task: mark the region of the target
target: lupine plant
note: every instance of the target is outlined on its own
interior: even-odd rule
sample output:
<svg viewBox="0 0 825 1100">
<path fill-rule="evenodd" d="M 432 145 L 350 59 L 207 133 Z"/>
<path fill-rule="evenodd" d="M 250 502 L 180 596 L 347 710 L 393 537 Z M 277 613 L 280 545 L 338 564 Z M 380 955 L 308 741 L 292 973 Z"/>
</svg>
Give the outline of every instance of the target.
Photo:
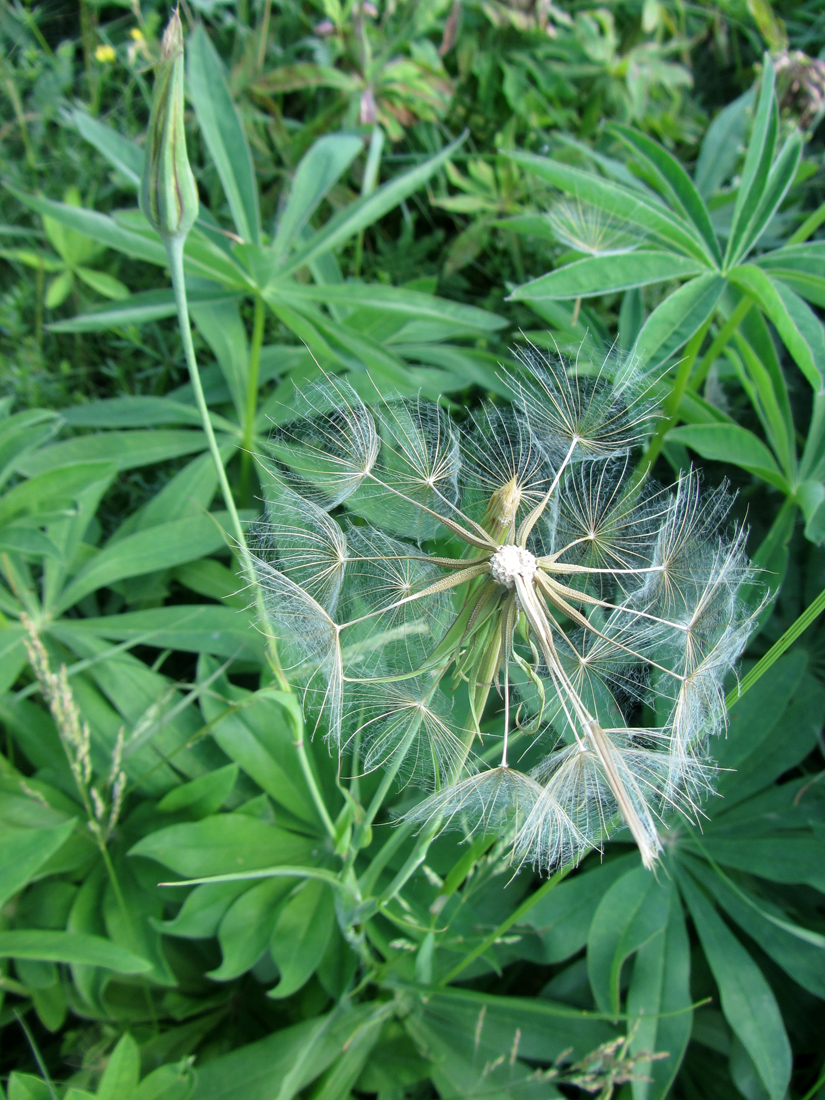
<svg viewBox="0 0 825 1100">
<path fill-rule="evenodd" d="M 295 419 L 270 440 L 272 487 L 255 570 L 269 608 L 268 625 L 336 749 L 355 745 L 357 762 L 434 781 L 436 792 L 411 813 L 414 821 L 498 832 L 514 828 L 513 859 L 548 870 L 581 858 L 618 819 L 629 828 L 645 866 L 652 869 L 661 847 L 656 821 L 674 807 L 695 816 L 701 792 L 711 784 L 706 742 L 725 726 L 723 682 L 747 639 L 752 619 L 736 594 L 749 573 L 742 528 L 720 533 L 730 502 L 723 489 L 700 499 L 698 479 L 690 472 L 672 492 L 633 479 L 630 458 L 654 413 L 649 380 L 612 355 L 597 363 L 585 352 L 572 364 L 529 349 L 504 377 L 513 397 L 509 410 L 489 403 L 459 426 L 437 404 L 383 397 L 371 410 L 345 382 L 333 380 L 305 394 Z M 477 755 L 485 709 L 498 695 L 503 707 L 500 757 L 493 768 Z M 466 682 L 470 702 L 466 728 L 458 729 L 439 710 L 439 686 L 451 672 L 454 685 Z M 529 772 L 513 765 L 538 750 L 540 758 Z M 444 545 L 429 553 L 421 545 L 440 538 Z M 641 712 L 647 720 L 641 728 L 630 723 Z"/>
</svg>

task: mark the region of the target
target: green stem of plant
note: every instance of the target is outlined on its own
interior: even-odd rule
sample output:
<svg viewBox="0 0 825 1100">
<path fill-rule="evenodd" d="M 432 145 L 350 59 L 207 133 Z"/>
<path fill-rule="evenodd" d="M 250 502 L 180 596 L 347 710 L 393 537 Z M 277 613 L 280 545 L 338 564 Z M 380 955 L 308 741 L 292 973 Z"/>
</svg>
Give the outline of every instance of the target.
<svg viewBox="0 0 825 1100">
<path fill-rule="evenodd" d="M 792 235 L 788 238 L 788 245 L 792 245 L 803 243 L 808 240 L 812 233 L 816 231 L 825 220 L 825 203 L 822 203 L 815 211 L 811 213 Z"/>
<path fill-rule="evenodd" d="M 266 607 L 256 577 L 250 553 L 218 447 L 201 383 L 195 355 L 188 310 L 183 263 L 184 238 L 167 238 L 165 242 L 184 352 L 196 401 L 233 533 L 238 547 L 243 571 L 255 594 L 256 606 L 261 623 L 267 623 Z M 302 771 L 316 809 L 329 836 L 335 838 L 335 829 L 307 758 L 302 729 L 296 729 L 293 741 Z M 273 639 L 269 638 L 268 643 L 271 663 L 281 691 L 291 693 L 291 686 L 282 671 Z"/>
<path fill-rule="evenodd" d="M 516 924 L 564 878 L 574 868 L 571 864 L 561 868 L 544 883 L 519 906 L 492 932 L 473 949 L 439 981 L 438 985 L 445 985 L 452 981 L 463 971 L 488 950 L 512 927 Z"/>
<path fill-rule="evenodd" d="M 388 887 L 382 894 L 378 902 L 379 907 L 387 904 L 401 891 L 408 881 L 425 860 L 429 848 L 441 826 L 441 818 L 426 826 L 409 856 Z"/>
<path fill-rule="evenodd" d="M 394 829 L 372 861 L 362 877 L 359 884 L 362 895 L 366 897 L 371 894 L 382 871 L 399 847 L 403 844 L 413 831 L 413 826 L 406 822 Z"/>
<path fill-rule="evenodd" d="M 259 73 L 263 70 L 266 57 L 266 50 L 268 38 L 271 9 L 272 0 L 265 0 L 263 13 L 259 30 L 259 36 L 257 56 L 257 69 Z"/>
<path fill-rule="evenodd" d="M 713 340 L 709 348 L 700 361 L 690 382 L 690 388 L 693 392 L 697 391 L 704 381 L 712 364 L 719 356 L 726 346 L 753 304 L 753 300 L 749 296 L 744 295 L 734 309 Z"/>
<path fill-rule="evenodd" d="M 687 345 L 684 357 L 679 365 L 672 390 L 664 406 L 661 420 L 643 456 L 636 474 L 637 478 L 643 477 L 651 468 L 661 452 L 667 433 L 676 421 L 680 404 L 685 392 L 700 348 L 710 324 L 710 317 L 692 337 Z"/>
<path fill-rule="evenodd" d="M 745 676 L 737 687 L 729 693 L 725 700 L 728 712 L 744 695 L 770 668 L 825 609 L 825 588 L 792 625 Z"/>
<path fill-rule="evenodd" d="M 251 506 L 251 466 L 255 419 L 257 410 L 260 365 L 265 323 L 265 304 L 260 296 L 255 298 L 252 341 L 249 358 L 246 403 L 241 448 L 241 474 L 240 493 L 242 505 L 246 507 Z"/>
<path fill-rule="evenodd" d="M 381 781 L 372 799 L 363 819 L 359 824 L 345 862 L 345 870 L 353 866 L 359 850 L 359 846 L 355 841 L 361 838 L 371 826 L 381 807 L 395 779 L 405 757 L 408 746 L 401 746 L 396 753 L 393 764 L 383 772 Z M 408 737 L 408 744 L 412 738 L 412 733 Z"/>
</svg>

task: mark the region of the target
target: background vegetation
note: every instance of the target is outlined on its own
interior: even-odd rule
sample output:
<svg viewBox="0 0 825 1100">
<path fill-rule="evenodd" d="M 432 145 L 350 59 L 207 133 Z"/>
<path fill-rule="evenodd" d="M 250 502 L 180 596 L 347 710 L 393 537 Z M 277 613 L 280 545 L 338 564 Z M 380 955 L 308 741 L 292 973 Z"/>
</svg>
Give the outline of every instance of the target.
<svg viewBox="0 0 825 1100">
<path fill-rule="evenodd" d="M 321 741 L 305 739 L 300 701 L 273 669 L 238 575 L 226 514 L 187 376 L 163 247 L 136 208 L 154 61 L 168 11 L 162 3 L 11 3 L 1 8 L 0 233 L 0 820 L 0 1075 L 9 1100 L 252 1100 L 598 1096 L 812 1100 L 822 1090 L 825 977 L 823 718 L 825 714 L 825 638 L 816 623 L 825 584 L 825 260 L 822 119 L 825 98 L 825 17 L 820 4 L 620 2 L 601 5 L 523 0 L 306 0 L 189 0 L 187 137 L 202 202 L 184 257 L 197 352 L 214 429 L 243 520 L 261 510 L 258 464 L 271 425 L 287 419 L 296 390 L 324 369 L 369 394 L 368 374 L 382 389 L 441 398 L 460 416 L 486 396 L 507 400 L 496 369 L 518 343 L 637 347 L 648 370 L 671 364 L 659 396 L 663 415 L 640 464 L 666 482 L 696 463 L 711 486 L 729 478 L 750 528 L 749 551 L 776 593 L 745 660 L 742 700 L 731 682 L 729 737 L 717 747 L 722 774 L 702 830 L 674 821 L 659 875 L 648 874 L 623 836 L 547 882 L 511 873 L 496 837 L 423 839 L 387 823 L 420 795 L 372 776 L 343 780 Z M 224 880 L 171 889 L 159 882 L 217 877 Z"/>
</svg>

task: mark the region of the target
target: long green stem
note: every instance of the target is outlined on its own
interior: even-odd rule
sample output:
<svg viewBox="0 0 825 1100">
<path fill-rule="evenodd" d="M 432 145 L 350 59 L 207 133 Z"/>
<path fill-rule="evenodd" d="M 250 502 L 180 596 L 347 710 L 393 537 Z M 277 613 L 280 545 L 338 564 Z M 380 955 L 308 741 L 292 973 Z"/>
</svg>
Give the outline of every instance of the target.
<svg viewBox="0 0 825 1100">
<path fill-rule="evenodd" d="M 679 408 L 690 378 L 696 358 L 709 326 L 710 317 L 692 337 L 687 345 L 684 357 L 679 365 L 672 390 L 665 404 L 661 420 L 641 460 L 637 476 L 644 476 L 651 468 L 661 452 L 667 433 L 675 424 Z"/>
<path fill-rule="evenodd" d="M 252 340 L 249 359 L 245 412 L 242 437 L 241 464 L 241 483 L 240 496 L 244 506 L 248 508 L 251 504 L 251 452 L 254 435 L 254 427 L 257 408 L 261 354 L 264 334 L 265 316 L 265 307 L 262 297 L 255 297 Z"/>
<path fill-rule="evenodd" d="M 812 212 L 791 236 L 788 240 L 788 245 L 793 245 L 805 242 L 825 220 L 825 203 L 822 203 L 816 210 Z"/>
<path fill-rule="evenodd" d="M 690 389 L 695 392 L 704 381 L 712 364 L 719 356 L 754 303 L 750 296 L 744 295 L 714 338 L 709 348 L 700 361 L 690 382 Z"/>
<path fill-rule="evenodd" d="M 218 447 L 202 387 L 195 355 L 188 310 L 183 263 L 183 237 L 165 239 L 184 352 L 197 405 L 210 452 L 214 462 L 219 483 L 241 560 L 242 569 L 255 594 L 257 612 L 262 623 L 267 622 L 267 611 L 260 588 L 256 582 L 255 570 Z M 334 839 L 335 830 L 307 757 L 302 728 L 296 728 L 293 742 L 305 780 L 314 804 L 329 836 Z M 291 693 L 291 688 L 281 669 L 273 639 L 269 639 L 270 662 L 282 691 Z"/>
<path fill-rule="evenodd" d="M 512 927 L 516 924 L 564 878 L 574 868 L 571 864 L 561 868 L 519 906 L 492 932 L 473 949 L 439 981 L 438 985 L 445 985 L 452 981 L 463 971 L 488 950 Z"/>
<path fill-rule="evenodd" d="M 785 652 L 790 646 L 813 622 L 825 609 L 825 588 L 809 606 L 747 674 L 736 688 L 731 691 L 726 698 L 726 706 L 729 711 L 735 704 L 770 668 Z"/>
</svg>

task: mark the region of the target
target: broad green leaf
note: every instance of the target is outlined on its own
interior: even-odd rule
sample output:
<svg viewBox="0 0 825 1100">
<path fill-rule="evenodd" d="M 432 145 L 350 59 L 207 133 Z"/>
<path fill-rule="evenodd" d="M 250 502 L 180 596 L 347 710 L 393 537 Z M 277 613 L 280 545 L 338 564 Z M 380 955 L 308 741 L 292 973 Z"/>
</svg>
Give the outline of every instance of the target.
<svg viewBox="0 0 825 1100">
<path fill-rule="evenodd" d="M 309 264 L 319 256 L 334 250 L 395 207 L 425 183 L 437 170 L 445 164 L 466 139 L 463 135 L 436 155 L 407 172 L 402 174 L 346 207 L 333 217 L 300 248 L 288 258 L 282 274 L 290 274 Z"/>
<path fill-rule="evenodd" d="M 468 1036 L 471 1046 L 482 1016 L 481 1042 L 510 1055 L 518 1032 L 518 1055 L 528 1060 L 549 1063 L 565 1050 L 580 1058 L 616 1035 L 615 1031 L 607 1024 L 574 1007 L 542 997 L 499 996 L 478 991 L 460 988 L 422 987 L 426 1016 L 438 1028 L 442 1028 L 448 1042 L 451 1032 L 457 1036 Z"/>
<path fill-rule="evenodd" d="M 217 813 L 228 798 L 237 781 L 239 770 L 237 764 L 230 764 L 199 777 L 172 790 L 159 801 L 157 808 L 160 813 L 172 813 L 185 810 L 190 817 L 201 818 Z"/>
<path fill-rule="evenodd" d="M 543 961 L 550 963 L 558 962 L 574 954 L 585 946 L 593 916 L 603 896 L 616 880 L 636 864 L 637 856 L 630 855 L 617 858 L 579 874 L 558 884 L 530 910 L 525 920 L 541 937 Z"/>
<path fill-rule="evenodd" d="M 755 265 L 744 265 L 731 271 L 729 279 L 746 293 L 751 295 L 773 324 L 788 350 L 817 394 L 825 394 L 825 331 L 822 324 L 807 304 L 780 280 L 770 276 Z"/>
<path fill-rule="evenodd" d="M 588 937 L 587 960 L 588 975 L 597 1005 L 601 1011 L 619 1014 L 621 969 L 628 957 L 657 936 L 662 936 L 667 923 L 670 904 L 668 890 L 659 884 L 654 876 L 642 867 L 636 867 L 614 882 L 604 895 L 593 917 Z"/>
<path fill-rule="evenodd" d="M 251 693 L 228 682 L 224 676 L 213 682 L 211 691 L 205 695 L 202 704 L 204 715 L 211 724 L 212 736 L 229 758 L 239 764 L 250 778 L 308 829 L 316 828 L 317 816 L 298 763 L 293 741 L 294 718 L 300 723 L 300 715 L 289 717 L 287 707 L 293 699 L 268 692 Z M 204 661 L 199 666 L 200 677 L 215 671 L 213 662 Z"/>
<path fill-rule="evenodd" d="M 140 1051 L 137 1043 L 127 1031 L 121 1037 L 108 1059 L 106 1067 L 99 1083 L 96 1095 L 97 1100 L 133 1100 L 133 1096 L 139 1080 L 140 1068 Z"/>
<path fill-rule="evenodd" d="M 20 1073 L 13 1071 L 9 1078 L 8 1084 L 9 1090 L 8 1095 L 10 1100 L 55 1100 L 55 1092 L 41 1079 L 29 1074 Z"/>
<path fill-rule="evenodd" d="M 662 146 L 646 135 L 625 125 L 614 124 L 609 128 L 620 137 L 629 148 L 641 156 L 647 169 L 653 176 L 657 187 L 673 208 L 679 209 L 695 226 L 705 243 L 710 257 L 717 265 L 721 264 L 722 256 L 708 210 L 700 194 L 678 160 Z"/>
<path fill-rule="evenodd" d="M 64 333 L 78 333 L 104 331 L 174 317 L 178 314 L 172 289 L 139 292 L 114 305 L 105 305 L 70 319 L 54 322 L 47 326 L 50 331 Z M 206 280 L 193 280 L 187 280 L 187 296 L 190 307 L 224 301 L 229 296 L 222 288 L 207 284 Z"/>
<path fill-rule="evenodd" d="M 375 1047 L 385 1023 L 394 1011 L 390 1005 L 379 1003 L 374 1007 L 372 1016 L 364 1021 L 348 1042 L 344 1051 L 325 1076 L 323 1082 L 313 1094 L 313 1100 L 350 1100 L 352 1091 Z"/>
<path fill-rule="evenodd" d="M 230 813 L 212 816 L 195 823 L 168 826 L 146 836 L 131 849 L 130 855 L 154 859 L 180 875 L 194 878 L 305 862 L 311 858 L 315 842 L 242 813 Z"/>
<path fill-rule="evenodd" d="M 363 148 L 362 140 L 354 135 L 340 133 L 326 135 L 317 140 L 300 161 L 294 175 L 288 200 L 278 222 L 273 248 L 276 257 L 285 254 L 297 239 L 320 203 Z"/>
<path fill-rule="evenodd" d="M 374 1011 L 374 1006 L 367 1004 L 352 1007 L 348 1010 L 337 1009 L 328 1015 L 311 1019 L 276 1031 L 262 1040 L 242 1047 L 200 1066 L 193 1100 L 238 1100 L 238 1081 L 243 1081 L 243 1100 L 291 1100 L 303 1088 L 322 1074 L 341 1053 Z"/>
<path fill-rule="evenodd" d="M 190 94 L 201 131 L 221 180 L 237 231 L 243 240 L 256 244 L 260 243 L 260 214 L 257 185 L 252 158 L 239 114 L 231 99 L 224 74 L 223 63 L 211 42 L 203 25 L 198 25 L 189 38 L 186 53 Z"/>
<path fill-rule="evenodd" d="M 672 252 L 641 250 L 617 255 L 595 256 L 577 260 L 516 288 L 509 297 L 513 300 L 529 300 L 546 298 L 561 300 L 605 294 L 674 279 L 681 279 L 700 274 L 707 269 L 708 265 Z"/>
<path fill-rule="evenodd" d="M 822 840 L 812 835 L 781 834 L 776 836 L 755 836 L 745 827 L 725 835 L 721 818 L 716 829 L 709 830 L 703 842 L 706 850 L 718 863 L 777 883 L 806 884 L 825 893 L 825 867 L 821 861 Z"/>
<path fill-rule="evenodd" d="M 85 208 L 57 202 L 22 192 L 6 184 L 9 191 L 21 202 L 37 212 L 90 237 L 101 245 L 112 248 L 136 259 L 141 259 L 159 266 L 164 266 L 167 262 L 166 250 L 160 240 L 119 225 L 113 218 Z"/>
<path fill-rule="evenodd" d="M 147 961 L 120 947 L 103 937 L 75 932 L 58 931 L 42 929 L 0 931 L 0 956 L 21 959 L 32 959 L 103 967 L 119 973 L 136 974 L 152 969 Z"/>
<path fill-rule="evenodd" d="M 825 269 L 825 240 L 817 240 L 794 245 L 787 245 L 777 250 L 760 255 L 755 262 L 765 270 L 788 271 L 821 277 Z"/>
<path fill-rule="evenodd" d="M 133 142 L 125 138 L 115 130 L 97 120 L 80 108 L 75 108 L 71 113 L 71 118 L 81 135 L 101 153 L 135 188 L 139 188 L 143 173 L 144 157 L 143 150 Z"/>
<path fill-rule="evenodd" d="M 748 471 L 787 493 L 788 485 L 775 460 L 768 449 L 756 435 L 744 428 L 729 424 L 704 424 L 675 428 L 668 432 L 667 440 L 688 446 L 705 458 L 730 463 Z"/>
<path fill-rule="evenodd" d="M 213 889 L 230 886 L 240 886 L 246 890 L 228 906 L 218 928 L 218 938 L 222 953 L 222 964 L 217 968 L 208 972 L 211 979 L 218 981 L 227 981 L 235 979 L 253 967 L 269 946 L 276 923 L 283 903 L 296 884 L 294 878 L 280 877 L 257 882 L 250 889 L 248 883 L 223 884 L 204 884 Z"/>
<path fill-rule="evenodd" d="M 33 558 L 44 557 L 60 560 L 62 556 L 60 551 L 50 539 L 40 531 L 24 523 L 4 527 L 0 532 L 0 550 Z"/>
<path fill-rule="evenodd" d="M 0 906 L 13 895 L 23 888 L 46 862 L 65 842 L 71 834 L 75 823 L 73 819 L 51 828 L 10 829 L 5 826 L 0 842 Z"/>
<path fill-rule="evenodd" d="M 107 273 L 84 267 L 77 267 L 76 272 L 77 276 L 88 286 L 102 296 L 111 300 L 123 301 L 129 297 L 130 292 L 128 287 L 112 276 Z"/>
<path fill-rule="evenodd" d="M 192 406 L 167 398 L 169 397 L 143 396 L 123 396 L 70 407 L 64 413 L 65 422 L 72 427 L 121 428 L 153 427 L 160 425 L 183 425 L 201 426 L 199 411 Z"/>
<path fill-rule="evenodd" d="M 218 657 L 257 661 L 263 658 L 265 642 L 255 631 L 251 615 L 234 608 L 204 604 L 170 606 L 116 615 L 65 620 L 52 628 L 56 635 L 63 640 L 88 634 L 117 641 L 133 641 L 137 643 L 198 653 L 211 653 Z"/>
<path fill-rule="evenodd" d="M 118 581 L 166 568 L 210 554 L 223 548 L 227 538 L 224 527 L 225 514 L 219 513 L 171 521 L 128 536 L 100 550 L 74 578 L 61 595 L 57 610 L 63 611 L 72 606 L 89 593 Z"/>
<path fill-rule="evenodd" d="M 714 755 L 722 766 L 736 769 L 720 773 L 719 790 L 724 798 L 725 810 L 765 789 L 771 782 L 802 762 L 814 748 L 825 716 L 825 694 L 822 686 L 807 667 L 804 651 L 795 650 L 776 663 L 731 711 L 729 738 L 714 749 Z M 756 692 L 758 698 L 748 707 L 749 696 Z M 781 709 L 777 708 L 775 700 L 779 700 Z M 737 713 L 742 708 L 741 718 Z"/>
<path fill-rule="evenodd" d="M 237 882 L 208 883 L 197 886 L 188 894 L 182 907 L 172 920 L 162 922 L 157 925 L 165 934 L 191 939 L 210 938 L 216 935 L 222 919 L 233 902 L 242 894 L 249 891 L 249 884 L 243 881 Z"/>
<path fill-rule="evenodd" d="M 725 280 L 717 274 L 709 272 L 686 283 L 662 302 L 647 319 L 637 339 L 636 348 L 643 365 L 650 369 L 666 362 L 690 339 L 713 314 L 725 287 Z"/>
<path fill-rule="evenodd" d="M 165 248 L 142 214 L 137 210 L 122 210 L 109 217 L 91 210 L 30 195 L 6 184 L 7 188 L 18 200 L 37 212 L 80 232 L 96 241 L 103 247 L 109 247 L 134 258 L 143 260 L 161 267 L 166 267 L 168 260 Z M 188 274 L 203 277 L 232 290 L 249 290 L 251 281 L 233 259 L 214 245 L 196 226 L 187 237 L 184 253 L 185 268 Z"/>
<path fill-rule="evenodd" d="M 28 477 L 83 463 L 112 463 L 120 471 L 164 461 L 206 449 L 206 440 L 201 431 L 156 430 L 158 431 L 110 432 L 69 439 L 39 450 L 18 460 L 15 465 L 16 471 Z"/>
<path fill-rule="evenodd" d="M 667 1053 L 667 1058 L 640 1064 L 632 1084 L 633 1100 L 663 1100 L 672 1085 L 691 1035 L 692 1020 L 690 982 L 690 946 L 679 897 L 672 883 L 666 883 L 661 887 L 669 894 L 669 914 L 663 935 L 657 936 L 641 947 L 636 955 L 627 1001 L 627 1008 L 633 1039 L 630 1047 L 633 1053 Z"/>
<path fill-rule="evenodd" d="M 706 957 L 718 987 L 723 1011 L 728 1022 L 755 1064 L 761 1080 L 772 1100 L 783 1100 L 790 1080 L 792 1055 L 780 1012 L 773 993 L 765 978 L 746 950 L 726 926 L 699 888 L 687 874 L 680 872 L 678 877 L 679 888 L 687 904 Z"/>
<path fill-rule="evenodd" d="M 561 190 L 583 202 L 594 205 L 615 220 L 635 225 L 661 240 L 668 242 L 686 255 L 691 256 L 702 264 L 707 264 L 708 256 L 705 244 L 698 232 L 693 227 L 671 211 L 653 195 L 600 177 L 591 171 L 585 171 L 548 158 L 529 153 L 503 151 L 505 155 Z"/>
<path fill-rule="evenodd" d="M 0 630 L 0 696 L 8 691 L 14 684 L 18 676 L 27 662 L 27 656 L 24 644 L 24 629 L 16 624 L 6 622 Z"/>
<path fill-rule="evenodd" d="M 163 1065 L 154 1070 L 143 1079 L 135 1091 L 132 1100 L 187 1100 L 191 1097 L 195 1082 L 195 1078 L 185 1059 L 180 1065 Z"/>
<path fill-rule="evenodd" d="M 268 996 L 275 999 L 287 997 L 302 987 L 314 972 L 324 955 L 334 924 L 335 916 L 332 892 L 323 882 L 307 880 L 283 907 L 273 932 L 270 953 L 280 972 L 280 979 L 277 985 L 268 991 Z"/>
<path fill-rule="evenodd" d="M 505 320 L 492 312 L 407 288 L 352 282 L 337 285 L 321 284 L 300 284 L 291 280 L 273 284 L 270 290 L 274 299 L 283 293 L 294 302 L 311 301 L 357 307 L 421 320 L 448 321 L 467 331 L 495 332 L 508 325 Z"/>
<path fill-rule="evenodd" d="M 72 271 L 66 270 L 58 275 L 51 281 L 46 290 L 44 298 L 44 304 L 47 309 L 56 309 L 63 303 L 71 292 L 74 285 L 74 279 Z"/>
<path fill-rule="evenodd" d="M 210 510 L 218 488 L 218 476 L 212 456 L 207 452 L 190 461 L 164 485 L 162 489 L 123 521 L 109 540 L 109 546 L 136 532 L 163 525 L 172 517 L 179 519 L 190 516 L 200 518 Z M 225 464 L 233 453 L 232 444 L 226 444 L 218 449 L 222 460 Z"/>
<path fill-rule="evenodd" d="M 738 771 L 750 760 L 757 760 L 767 750 L 785 712 L 799 688 L 806 670 L 807 658 L 804 652 L 796 651 L 784 655 L 768 670 L 732 708 L 729 716 L 727 736 L 714 745 L 714 757 L 721 767 Z M 720 780 L 724 786 L 733 787 L 729 796 L 736 798 L 735 775 L 729 781 L 723 775 Z"/>
<path fill-rule="evenodd" d="M 65 270 L 65 261 L 45 251 L 36 251 L 28 249 L 2 249 L 0 253 L 0 258 L 21 263 L 28 267 L 48 273 L 56 273 Z"/>
<path fill-rule="evenodd" d="M 818 998 L 825 998 L 825 938 L 822 934 L 797 925 L 776 905 L 741 888 L 697 859 L 684 857 L 691 871 L 737 924 L 798 983 Z"/>
<path fill-rule="evenodd" d="M 763 199 L 774 155 L 778 126 L 778 115 L 774 91 L 774 71 L 769 55 L 765 54 L 760 88 L 736 201 L 725 256 L 725 265 L 735 262 L 734 258 L 740 255 L 742 242 L 755 218 Z"/>
</svg>

